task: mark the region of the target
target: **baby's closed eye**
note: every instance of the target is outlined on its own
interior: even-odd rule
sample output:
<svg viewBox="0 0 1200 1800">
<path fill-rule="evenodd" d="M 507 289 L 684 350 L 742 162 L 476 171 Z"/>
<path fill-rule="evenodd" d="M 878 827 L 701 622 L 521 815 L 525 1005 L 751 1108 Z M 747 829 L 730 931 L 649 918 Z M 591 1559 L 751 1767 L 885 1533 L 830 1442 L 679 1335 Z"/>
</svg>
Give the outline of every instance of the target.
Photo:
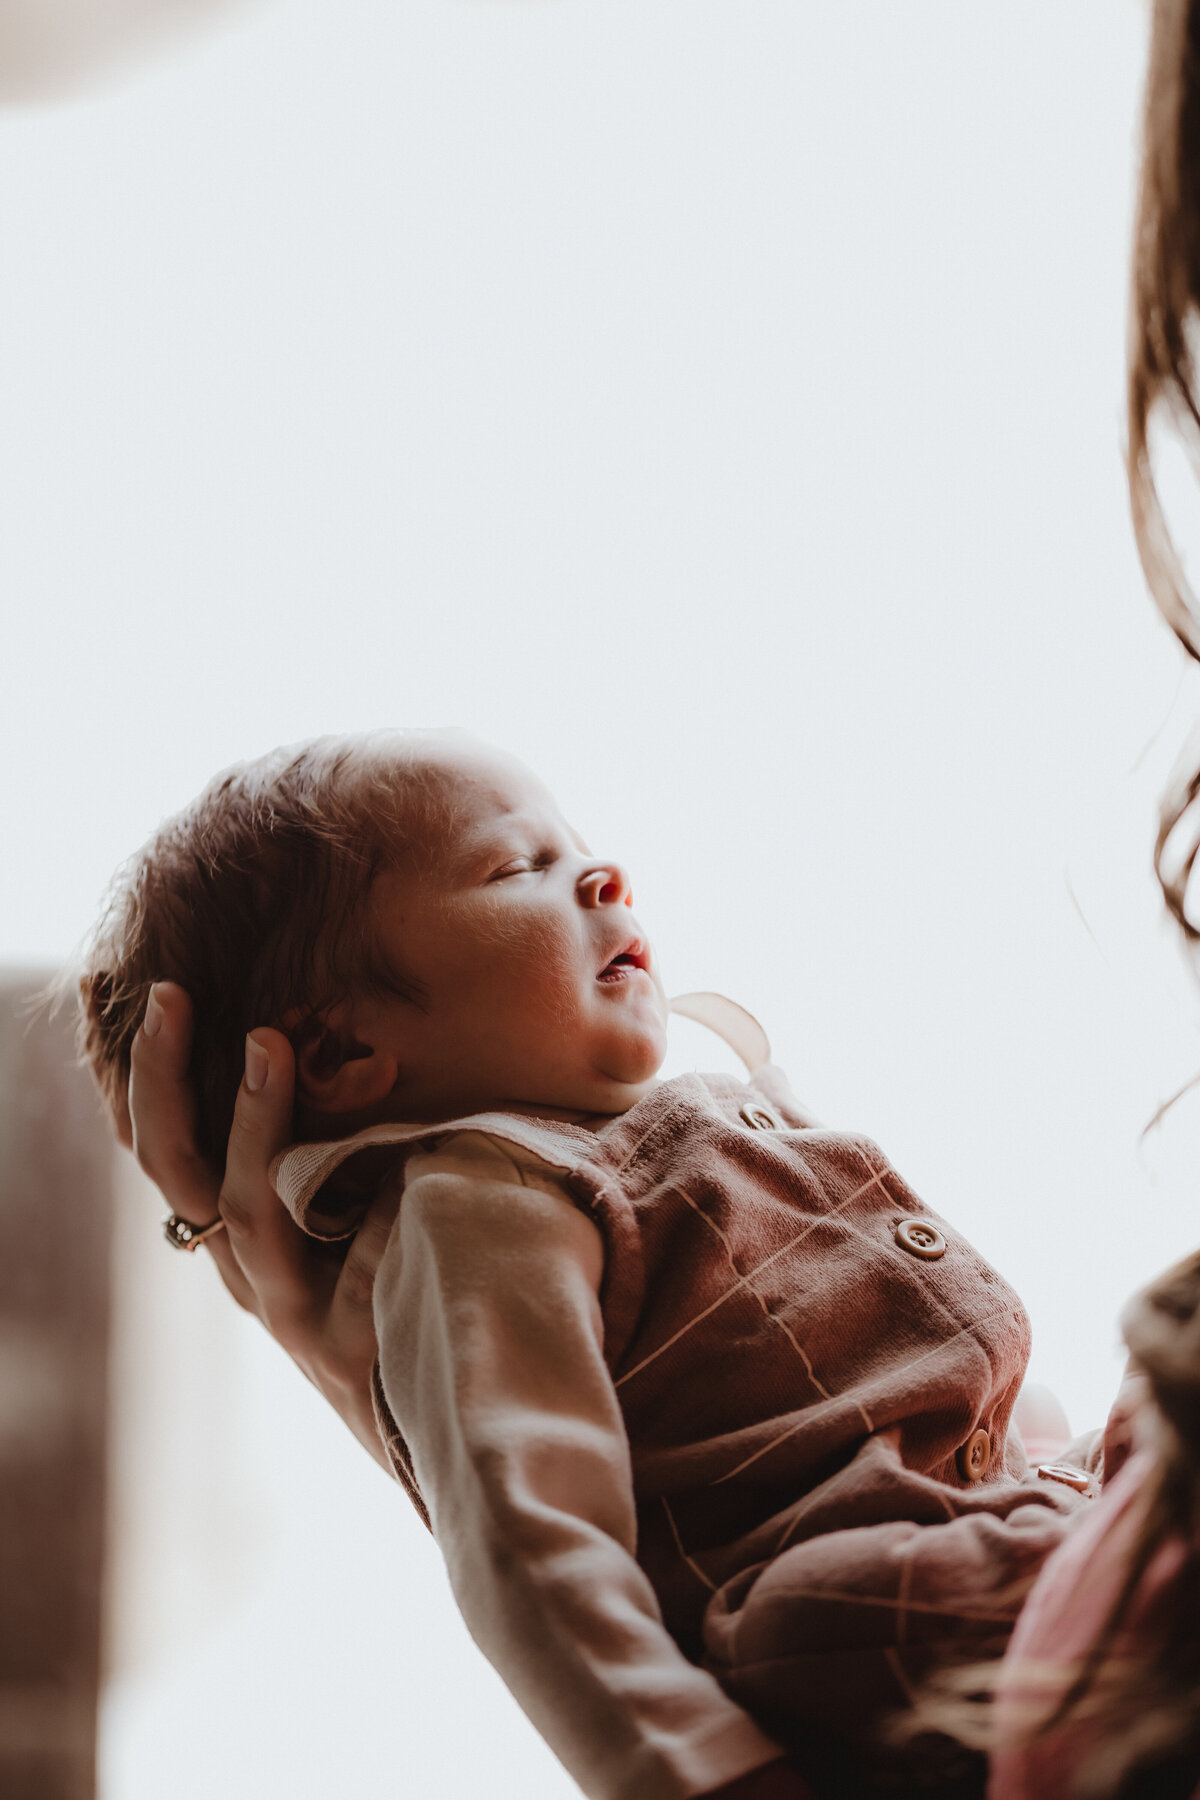
<svg viewBox="0 0 1200 1800">
<path fill-rule="evenodd" d="M 529 853 L 510 859 L 492 873 L 488 879 L 493 882 L 499 881 L 515 875 L 538 872 L 550 866 L 555 859 L 554 851 L 543 851 L 536 853 Z"/>
</svg>

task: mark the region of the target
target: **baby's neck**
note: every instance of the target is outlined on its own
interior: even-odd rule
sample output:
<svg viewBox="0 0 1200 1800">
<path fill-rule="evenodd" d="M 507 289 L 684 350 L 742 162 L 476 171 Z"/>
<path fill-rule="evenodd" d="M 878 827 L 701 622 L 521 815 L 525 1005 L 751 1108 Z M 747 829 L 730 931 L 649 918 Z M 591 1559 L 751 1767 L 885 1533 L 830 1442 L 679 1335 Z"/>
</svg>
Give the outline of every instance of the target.
<svg viewBox="0 0 1200 1800">
<path fill-rule="evenodd" d="M 518 1115 L 552 1120 L 558 1122 L 598 1127 L 621 1114 L 583 1111 L 533 1103 L 515 1102 L 498 1103 L 494 1108 L 482 1108 L 477 1110 L 494 1110 Z M 647 1085 L 646 1093 L 652 1092 L 660 1083 L 657 1079 Z"/>
</svg>

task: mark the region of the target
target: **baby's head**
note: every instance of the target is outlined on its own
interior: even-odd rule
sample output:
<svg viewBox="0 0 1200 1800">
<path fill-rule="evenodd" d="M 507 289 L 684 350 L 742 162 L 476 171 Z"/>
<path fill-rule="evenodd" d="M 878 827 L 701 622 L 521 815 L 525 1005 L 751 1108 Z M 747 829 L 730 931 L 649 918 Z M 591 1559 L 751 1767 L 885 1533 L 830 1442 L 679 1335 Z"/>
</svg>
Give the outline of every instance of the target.
<svg viewBox="0 0 1200 1800">
<path fill-rule="evenodd" d="M 188 989 L 196 1017 L 191 1072 L 197 1097 L 199 1149 L 220 1169 L 241 1075 L 246 1031 L 268 1023 L 288 1032 L 297 1054 L 297 1135 L 335 1137 L 382 1119 L 426 1120 L 496 1109 L 575 1114 L 623 1112 L 648 1090 L 665 1051 L 665 999 L 648 945 L 631 914 L 628 878 L 620 866 L 592 855 L 562 817 L 546 789 L 515 760 L 458 732 L 325 739 L 279 751 L 220 776 L 120 871 L 87 953 L 81 982 L 83 1050 L 114 1112 L 119 1112 L 133 1044 L 153 981 L 170 978 Z"/>
</svg>

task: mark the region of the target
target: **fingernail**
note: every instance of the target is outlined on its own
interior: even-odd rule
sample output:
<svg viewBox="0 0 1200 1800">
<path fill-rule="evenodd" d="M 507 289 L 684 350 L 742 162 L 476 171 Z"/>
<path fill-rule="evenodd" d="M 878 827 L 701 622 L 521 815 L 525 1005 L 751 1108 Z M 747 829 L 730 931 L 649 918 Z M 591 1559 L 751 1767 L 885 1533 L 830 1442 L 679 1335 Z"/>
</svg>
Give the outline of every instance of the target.
<svg viewBox="0 0 1200 1800">
<path fill-rule="evenodd" d="M 162 1007 L 156 995 L 155 984 L 149 990 L 143 1023 L 143 1033 L 146 1038 L 152 1038 L 157 1035 L 161 1027 L 164 1015 Z"/>
<path fill-rule="evenodd" d="M 266 1049 L 249 1034 L 246 1039 L 245 1066 L 245 1084 L 249 1092 L 259 1092 L 265 1084 L 269 1073 L 269 1057 Z"/>
</svg>

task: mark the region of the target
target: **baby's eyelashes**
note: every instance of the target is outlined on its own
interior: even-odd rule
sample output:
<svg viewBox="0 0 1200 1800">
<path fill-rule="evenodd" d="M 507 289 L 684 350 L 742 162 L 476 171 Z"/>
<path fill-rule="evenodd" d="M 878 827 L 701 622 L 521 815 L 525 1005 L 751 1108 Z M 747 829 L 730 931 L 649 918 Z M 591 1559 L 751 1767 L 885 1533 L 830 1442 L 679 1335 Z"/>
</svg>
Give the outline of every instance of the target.
<svg viewBox="0 0 1200 1800">
<path fill-rule="evenodd" d="M 493 882 L 502 880 L 510 876 L 543 870 L 551 865 L 556 859 L 555 852 L 547 850 L 542 852 L 527 854 L 511 859 L 499 867 L 488 878 Z"/>
</svg>

